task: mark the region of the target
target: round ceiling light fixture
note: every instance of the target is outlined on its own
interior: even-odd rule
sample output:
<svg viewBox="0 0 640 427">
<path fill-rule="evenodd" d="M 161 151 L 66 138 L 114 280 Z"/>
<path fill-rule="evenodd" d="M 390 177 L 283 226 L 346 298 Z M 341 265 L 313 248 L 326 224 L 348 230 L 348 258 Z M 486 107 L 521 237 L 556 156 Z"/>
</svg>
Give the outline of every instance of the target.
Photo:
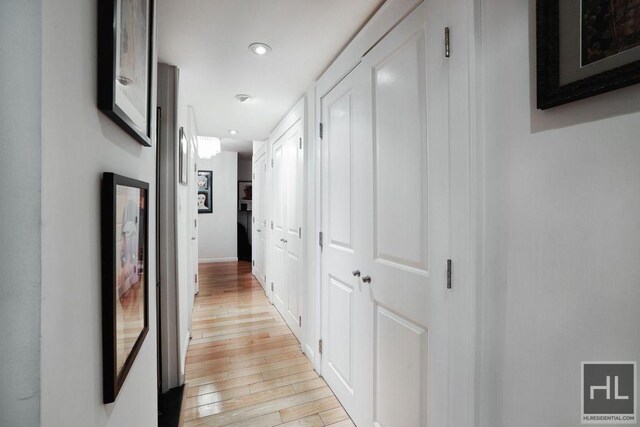
<svg viewBox="0 0 640 427">
<path fill-rule="evenodd" d="M 235 135 L 239 132 L 236 130 L 232 129 L 228 131 L 231 135 Z"/>
<path fill-rule="evenodd" d="M 243 103 L 249 101 L 250 101 L 253 99 L 250 95 L 244 94 L 239 94 L 234 97 L 240 102 Z"/>
<path fill-rule="evenodd" d="M 255 54 L 260 56 L 264 56 L 270 53 L 272 49 L 267 44 L 263 43 L 255 42 L 257 43 L 253 43 L 249 46 L 249 50 Z"/>
</svg>

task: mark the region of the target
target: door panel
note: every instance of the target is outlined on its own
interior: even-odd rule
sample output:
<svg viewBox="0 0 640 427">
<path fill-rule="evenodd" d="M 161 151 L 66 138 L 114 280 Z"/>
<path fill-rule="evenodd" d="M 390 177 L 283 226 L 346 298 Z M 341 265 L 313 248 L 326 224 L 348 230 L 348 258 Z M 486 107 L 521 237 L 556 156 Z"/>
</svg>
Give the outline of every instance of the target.
<svg viewBox="0 0 640 427">
<path fill-rule="evenodd" d="M 388 427 L 446 426 L 448 421 L 448 341 L 446 268 L 449 251 L 449 189 L 448 72 L 441 54 L 441 39 L 427 36 L 427 28 L 443 22 L 447 4 L 428 2 L 418 7 L 367 53 L 358 66 L 322 99 L 322 119 L 326 130 L 322 145 L 322 229 L 327 242 L 322 255 L 323 339 L 326 349 L 322 362 L 323 375 L 357 425 Z M 360 270 L 360 278 L 349 275 L 352 270 Z"/>
<path fill-rule="evenodd" d="M 449 251 L 449 150 L 446 66 L 443 62 L 439 40 L 427 40 L 428 21 L 440 22 L 442 5 L 432 2 L 422 4 L 368 53 L 363 63 L 370 76 L 371 112 L 373 133 L 368 151 L 372 167 L 362 176 L 371 183 L 366 204 L 374 214 L 364 219 L 371 233 L 366 246 L 371 248 L 371 256 L 363 272 L 371 277 L 370 290 L 374 306 L 373 342 L 371 346 L 374 360 L 374 425 L 385 427 L 440 426 L 448 425 L 448 344 L 446 268 Z"/>
<path fill-rule="evenodd" d="M 362 184 L 357 177 L 364 172 L 360 157 L 364 154 L 369 126 L 364 125 L 369 110 L 366 92 L 366 74 L 361 67 L 357 67 L 322 99 L 322 113 L 325 135 L 322 141 L 322 226 L 324 245 L 322 257 L 322 333 L 323 345 L 322 368 L 323 376 L 356 424 L 361 426 L 372 425 L 372 377 L 371 350 L 367 345 L 371 340 L 371 304 L 367 289 L 361 285 L 354 271 L 366 256 L 366 231 L 360 219 L 367 214 Z"/>
<path fill-rule="evenodd" d="M 252 248 L 254 253 L 254 276 L 266 291 L 265 275 L 266 261 L 266 202 L 265 198 L 266 162 L 267 159 L 266 150 L 256 153 L 253 166 L 254 176 L 254 188 L 255 193 L 253 207 L 253 213 L 254 217 L 253 227 L 254 231 L 253 236 L 256 236 L 256 241 Z"/>
<path fill-rule="evenodd" d="M 273 270 L 272 279 L 274 286 L 272 298 L 274 304 L 296 336 L 301 340 L 300 318 L 301 314 L 302 259 L 302 181 L 303 153 L 301 137 L 302 133 L 302 120 L 292 125 L 287 132 L 273 144 L 272 196 L 273 202 Z"/>
<path fill-rule="evenodd" d="M 273 270 L 270 274 L 270 280 L 273 284 L 272 301 L 276 307 L 281 313 L 285 313 L 285 309 L 287 304 L 287 294 L 284 271 L 285 257 L 285 230 L 286 226 L 285 221 L 285 203 L 284 188 L 285 182 L 284 143 L 282 138 L 273 144 L 272 159 L 272 199 L 273 205 L 272 210 L 273 226 L 272 237 L 272 249 L 273 259 L 272 266 Z"/>
</svg>

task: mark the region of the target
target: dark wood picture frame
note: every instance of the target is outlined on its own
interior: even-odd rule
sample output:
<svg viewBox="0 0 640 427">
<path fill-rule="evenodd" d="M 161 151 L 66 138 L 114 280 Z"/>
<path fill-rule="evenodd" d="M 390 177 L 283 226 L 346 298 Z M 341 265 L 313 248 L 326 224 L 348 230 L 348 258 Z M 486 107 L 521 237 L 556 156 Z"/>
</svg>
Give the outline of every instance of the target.
<svg viewBox="0 0 640 427">
<path fill-rule="evenodd" d="M 561 61 L 559 41 L 560 35 L 560 9 L 558 0 L 537 0 L 536 7 L 537 20 L 536 25 L 537 59 L 537 108 L 543 110 L 635 84 L 640 82 L 640 60 L 564 85 L 560 85 L 560 65 Z"/>
<path fill-rule="evenodd" d="M 200 176 L 207 176 L 207 183 L 206 188 L 200 188 L 198 184 L 197 196 L 201 195 L 205 195 L 207 202 L 207 206 L 203 208 L 198 205 L 198 214 L 204 214 L 213 213 L 213 171 L 209 170 L 198 170 L 196 180 Z"/>
<path fill-rule="evenodd" d="M 143 182 L 111 173 L 103 173 L 102 202 L 102 331 L 103 353 L 103 400 L 105 404 L 114 402 L 133 364 L 149 330 L 149 268 L 148 264 L 149 254 L 149 208 L 150 204 L 148 183 Z M 142 240 L 144 245 L 143 276 L 144 302 L 144 322 L 143 327 L 122 367 L 119 374 L 117 370 L 117 318 L 116 313 L 118 300 L 116 264 L 118 260 L 116 254 L 117 212 L 116 199 L 118 186 L 122 186 L 140 189 L 145 195 L 145 205 L 144 214 L 141 219 L 144 234 Z"/>
<path fill-rule="evenodd" d="M 151 135 L 153 126 L 152 119 L 153 58 L 154 54 L 154 24 L 155 0 L 149 0 L 149 15 L 147 19 L 149 32 L 147 61 L 148 67 L 147 95 L 146 104 L 147 124 L 146 129 L 141 129 L 116 102 L 116 81 L 117 73 L 116 66 L 117 22 L 117 10 L 118 0 L 98 0 L 98 108 L 143 146 L 152 146 Z"/>
</svg>

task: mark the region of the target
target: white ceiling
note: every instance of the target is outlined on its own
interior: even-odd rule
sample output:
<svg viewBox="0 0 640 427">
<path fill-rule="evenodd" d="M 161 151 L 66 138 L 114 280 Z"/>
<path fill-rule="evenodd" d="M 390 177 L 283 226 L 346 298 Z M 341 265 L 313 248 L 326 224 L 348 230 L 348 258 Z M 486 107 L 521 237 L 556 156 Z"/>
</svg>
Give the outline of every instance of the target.
<svg viewBox="0 0 640 427">
<path fill-rule="evenodd" d="M 193 106 L 199 135 L 229 137 L 228 130 L 233 129 L 238 131 L 236 138 L 243 140 L 263 140 L 309 88 L 383 0 L 158 0 L 158 51 L 159 61 L 179 66 L 182 103 Z M 268 56 L 260 57 L 251 53 L 247 47 L 254 42 L 264 42 L 274 49 Z M 255 97 L 253 101 L 241 104 L 233 97 L 241 92 Z"/>
</svg>

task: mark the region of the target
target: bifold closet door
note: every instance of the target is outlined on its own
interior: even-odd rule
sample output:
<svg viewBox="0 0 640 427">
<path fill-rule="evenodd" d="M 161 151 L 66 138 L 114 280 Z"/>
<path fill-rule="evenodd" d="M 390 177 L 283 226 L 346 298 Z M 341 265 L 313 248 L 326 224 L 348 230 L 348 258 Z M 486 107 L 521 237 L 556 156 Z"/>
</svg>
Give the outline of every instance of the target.
<svg viewBox="0 0 640 427">
<path fill-rule="evenodd" d="M 443 7 L 434 1 L 421 5 L 398 25 L 365 56 L 359 66 L 323 100 L 323 123 L 327 128 L 322 167 L 327 176 L 323 183 L 323 230 L 328 233 L 323 259 L 323 338 L 327 344 L 323 359 L 323 374 L 358 425 L 386 427 L 446 426 L 448 422 L 448 374 L 449 356 L 446 270 L 449 251 L 449 201 L 448 70 L 442 51 L 441 38 L 426 35 L 440 33 Z M 438 29 L 429 32 L 430 22 Z M 365 110 L 361 119 L 360 108 Z"/>
<path fill-rule="evenodd" d="M 266 149 L 261 152 L 257 153 L 253 168 L 254 172 L 254 176 L 255 200 L 253 204 L 254 226 L 255 231 L 254 236 L 256 236 L 254 243 L 255 248 L 254 253 L 254 267 L 255 275 L 260 284 L 266 289 L 265 277 L 266 265 L 266 251 L 267 247 L 266 242 L 267 233 L 266 214 L 267 211 L 265 194 L 266 190 L 266 174 L 267 158 Z"/>
<path fill-rule="evenodd" d="M 273 204 L 272 261 L 271 265 L 273 270 L 268 280 L 273 283 L 272 301 L 296 336 L 301 340 L 302 254 L 302 169 L 303 165 L 302 132 L 302 122 L 298 120 L 283 136 L 273 143 L 272 150 L 273 165 L 272 170 L 272 188 L 271 192 Z"/>
<path fill-rule="evenodd" d="M 322 220 L 323 242 L 322 269 L 322 337 L 323 341 L 322 368 L 323 376 L 358 427 L 372 425 L 372 363 L 370 343 L 371 307 L 369 289 L 360 282 L 361 272 L 357 271 L 357 266 L 365 263 L 368 255 L 363 218 L 370 214 L 365 206 L 366 200 L 364 194 L 372 184 L 363 181 L 363 176 L 371 165 L 364 162 L 366 145 L 370 135 L 370 98 L 366 91 L 367 72 L 362 66 L 358 66 L 322 99 L 323 138 L 322 143 Z"/>
</svg>

